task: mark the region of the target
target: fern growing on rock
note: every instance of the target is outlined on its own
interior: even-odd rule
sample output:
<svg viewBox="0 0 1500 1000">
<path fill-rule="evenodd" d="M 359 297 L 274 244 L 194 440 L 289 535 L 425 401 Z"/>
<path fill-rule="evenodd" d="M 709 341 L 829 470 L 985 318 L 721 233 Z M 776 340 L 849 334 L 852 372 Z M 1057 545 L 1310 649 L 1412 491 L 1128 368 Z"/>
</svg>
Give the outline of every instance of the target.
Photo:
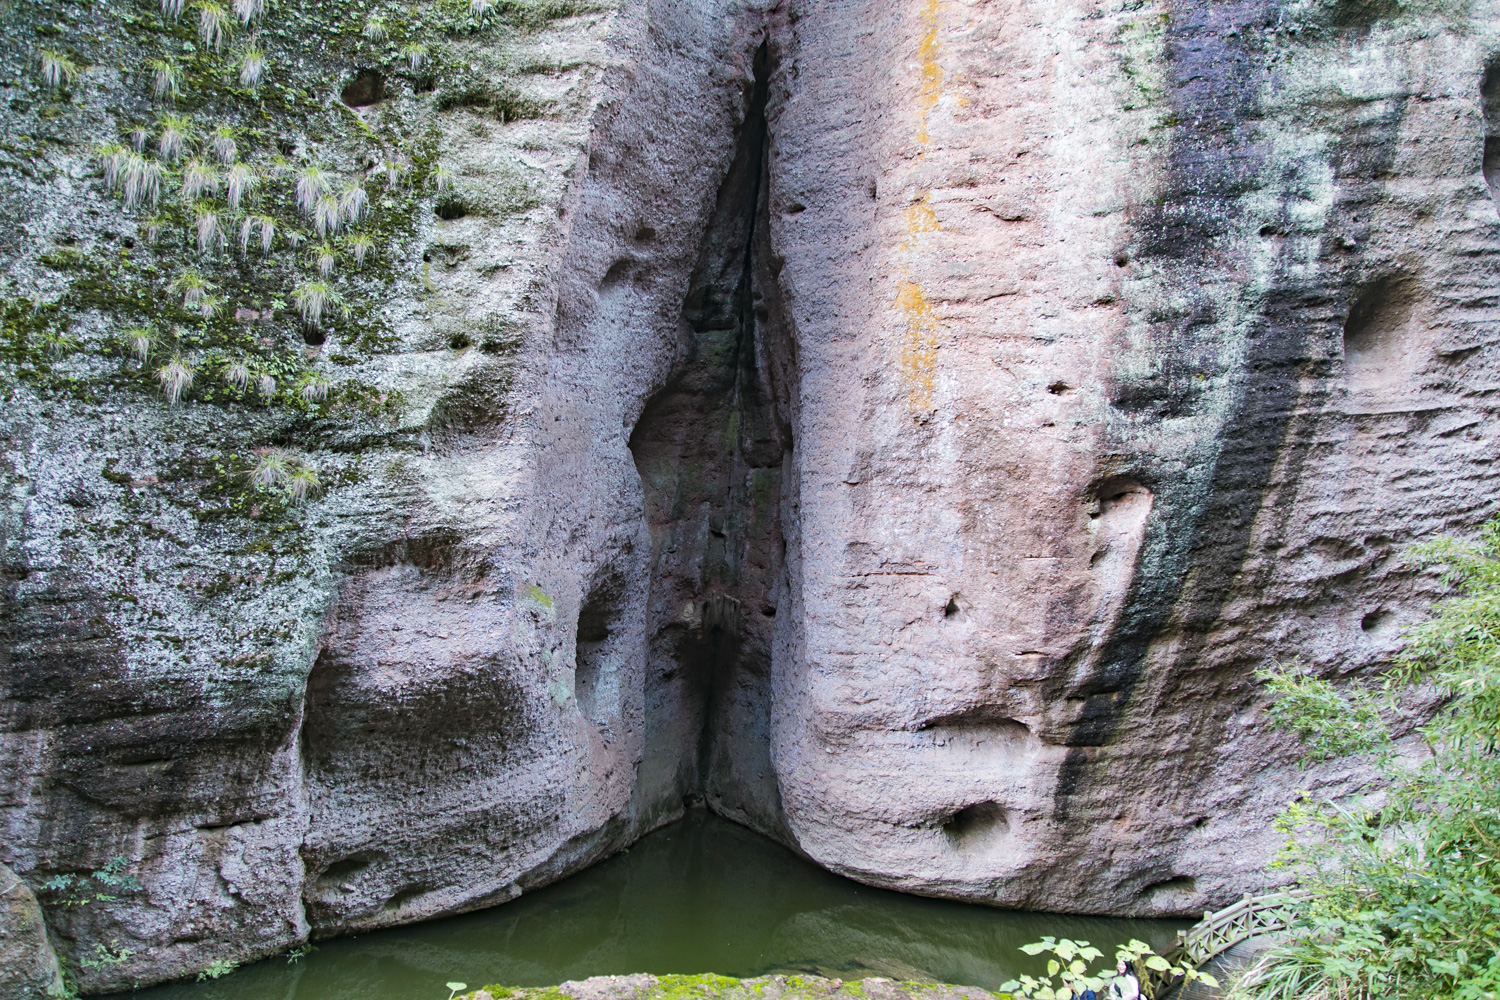
<svg viewBox="0 0 1500 1000">
<path fill-rule="evenodd" d="M 325 312 L 335 308 L 347 312 L 343 297 L 327 281 L 314 280 L 305 282 L 294 290 L 293 297 L 303 320 L 310 327 L 318 328 Z"/>
<path fill-rule="evenodd" d="M 218 52 L 227 43 L 232 24 L 230 14 L 223 5 L 213 0 L 197 0 L 193 5 L 199 15 L 198 33 L 203 46 Z"/>
<path fill-rule="evenodd" d="M 349 239 L 348 245 L 357 267 L 363 267 L 366 257 L 372 250 L 374 246 L 374 240 L 367 234 L 357 234 Z"/>
<path fill-rule="evenodd" d="M 222 184 L 222 177 L 217 167 L 205 161 L 195 158 L 190 160 L 184 165 L 182 175 L 182 189 L 185 200 L 194 201 L 204 197 L 212 197 L 217 195 Z"/>
<path fill-rule="evenodd" d="M 155 331 L 146 327 L 131 327 L 123 331 L 122 337 L 127 348 L 137 359 L 141 364 L 145 364 L 159 343 L 159 338 Z"/>
<path fill-rule="evenodd" d="M 174 406 L 179 402 L 187 389 L 191 387 L 194 379 L 193 368 L 178 354 L 156 372 L 156 376 L 169 405 Z"/>
<path fill-rule="evenodd" d="M 238 61 L 238 80 L 241 85 L 252 90 L 258 87 L 264 75 L 267 65 L 267 58 L 265 50 L 258 46 L 253 45 L 246 48 L 241 54 Z"/>
<path fill-rule="evenodd" d="M 288 493 L 294 502 L 302 502 L 314 496 L 321 491 L 321 481 L 315 469 L 305 466 L 299 466 L 289 477 L 287 484 Z"/>
<path fill-rule="evenodd" d="M 248 25 L 255 18 L 260 16 L 264 10 L 264 0 L 234 0 L 233 5 L 234 11 L 244 25 Z"/>
<path fill-rule="evenodd" d="M 270 254 L 276 230 L 276 221 L 273 217 L 266 215 L 255 215 L 246 217 L 241 223 L 239 244 L 241 252 L 246 252 L 253 236 L 258 228 L 260 245 L 262 255 Z"/>
<path fill-rule="evenodd" d="M 164 114 L 158 121 L 158 134 L 157 143 L 158 153 L 164 161 L 172 162 L 181 157 L 196 133 L 192 118 L 174 114 Z"/>
<path fill-rule="evenodd" d="M 43 48 L 38 51 L 42 81 L 46 87 L 55 89 L 71 83 L 80 74 L 76 63 L 64 53 L 55 49 Z"/>
<path fill-rule="evenodd" d="M 210 134 L 209 149 L 212 155 L 222 164 L 226 165 L 231 164 L 236 160 L 238 152 L 237 134 L 233 126 L 221 125 L 214 128 Z"/>
<path fill-rule="evenodd" d="M 224 175 L 226 201 L 230 210 L 236 212 L 240 209 L 242 200 L 260 185 L 260 175 L 254 168 L 242 163 L 235 163 L 228 168 Z"/>
<path fill-rule="evenodd" d="M 181 94 L 182 73 L 176 62 L 169 57 L 147 60 L 146 67 L 151 74 L 153 96 L 157 101 L 166 100 L 175 101 Z"/>
<path fill-rule="evenodd" d="M 200 303 L 216 289 L 215 285 L 201 274 L 196 268 L 187 268 L 172 279 L 167 289 L 174 294 L 182 296 L 182 309 L 196 311 Z"/>
</svg>

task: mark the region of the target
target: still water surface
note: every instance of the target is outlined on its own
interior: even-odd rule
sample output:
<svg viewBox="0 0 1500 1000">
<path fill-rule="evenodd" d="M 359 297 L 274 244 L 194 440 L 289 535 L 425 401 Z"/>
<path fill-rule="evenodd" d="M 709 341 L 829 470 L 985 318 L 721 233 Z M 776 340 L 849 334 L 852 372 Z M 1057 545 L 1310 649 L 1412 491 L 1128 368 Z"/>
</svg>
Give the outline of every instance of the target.
<svg viewBox="0 0 1500 1000">
<path fill-rule="evenodd" d="M 1023 955 L 1018 948 L 1045 935 L 1088 939 L 1105 950 L 1136 936 L 1160 948 L 1171 942 L 1184 922 L 1086 918 L 1006 911 L 873 889 L 824 871 L 775 843 L 700 810 L 642 840 L 633 849 L 575 876 L 488 911 L 322 943 L 296 964 L 277 957 L 246 967 L 215 981 L 178 983 L 135 992 L 130 1000 L 445 1000 L 448 979 L 480 985 L 540 986 L 605 974 L 712 972 L 739 977 L 796 972 L 847 978 L 874 976 L 934 980 L 993 989 L 1020 972 L 1036 972 L 1040 963 Z"/>
</svg>

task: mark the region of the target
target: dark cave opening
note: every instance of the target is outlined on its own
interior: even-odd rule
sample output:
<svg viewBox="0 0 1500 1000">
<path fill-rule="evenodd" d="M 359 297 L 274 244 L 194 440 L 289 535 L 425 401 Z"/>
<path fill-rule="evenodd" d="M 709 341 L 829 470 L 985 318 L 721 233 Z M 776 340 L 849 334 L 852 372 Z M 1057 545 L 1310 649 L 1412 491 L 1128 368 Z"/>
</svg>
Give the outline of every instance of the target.
<svg viewBox="0 0 1500 1000">
<path fill-rule="evenodd" d="M 642 480 L 653 543 L 647 683 L 648 744 L 673 758 L 664 786 L 647 792 L 662 801 L 704 801 L 717 812 L 766 832 L 780 832 L 780 803 L 769 751 L 771 651 L 778 577 L 782 571 L 781 478 L 791 435 L 778 397 L 773 358 L 786 355 L 766 231 L 769 131 L 766 113 L 772 77 L 769 45 L 762 43 L 753 58 L 754 78 L 744 95 L 744 115 L 733 154 L 706 228 L 683 302 L 684 338 L 667 385 L 648 401 L 629 441 Z"/>
<path fill-rule="evenodd" d="M 1482 172 L 1498 214 L 1500 214 L 1500 60 L 1489 63 L 1481 81 L 1481 92 L 1484 127 L 1484 141 L 1482 159 Z"/>
</svg>

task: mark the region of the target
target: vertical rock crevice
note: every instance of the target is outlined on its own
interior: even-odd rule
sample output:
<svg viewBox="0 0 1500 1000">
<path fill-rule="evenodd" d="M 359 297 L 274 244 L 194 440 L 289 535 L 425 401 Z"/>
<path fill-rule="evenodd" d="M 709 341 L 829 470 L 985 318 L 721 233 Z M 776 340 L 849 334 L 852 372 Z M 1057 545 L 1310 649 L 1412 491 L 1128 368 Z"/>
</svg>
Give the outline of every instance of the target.
<svg viewBox="0 0 1500 1000">
<path fill-rule="evenodd" d="M 779 834 L 783 826 L 776 778 L 770 755 L 771 650 L 783 549 L 780 519 L 783 467 L 791 436 L 775 386 L 786 339 L 775 301 L 765 230 L 768 130 L 766 113 L 773 61 L 768 41 L 756 49 L 733 160 L 720 187 L 683 303 L 677 359 L 664 387 L 649 400 L 630 438 L 630 448 L 643 483 L 652 543 L 647 700 L 648 756 L 656 761 L 643 795 L 659 809 L 673 812 L 679 803 L 704 801 L 714 810 L 764 832 Z"/>
</svg>

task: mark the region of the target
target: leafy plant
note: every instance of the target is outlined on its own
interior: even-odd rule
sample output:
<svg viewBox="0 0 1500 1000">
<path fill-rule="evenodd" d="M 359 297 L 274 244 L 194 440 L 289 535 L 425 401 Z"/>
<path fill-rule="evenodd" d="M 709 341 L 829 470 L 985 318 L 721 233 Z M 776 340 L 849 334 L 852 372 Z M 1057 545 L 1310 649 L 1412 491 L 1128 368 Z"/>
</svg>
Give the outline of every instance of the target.
<svg viewBox="0 0 1500 1000">
<path fill-rule="evenodd" d="M 384 19 L 378 16 L 369 16 L 362 27 L 361 33 L 364 37 L 372 41 L 385 41 L 388 37 L 388 31 Z"/>
<path fill-rule="evenodd" d="M 367 234 L 357 234 L 349 239 L 348 244 L 349 249 L 353 256 L 357 267 L 362 267 L 368 254 L 373 250 L 374 240 Z"/>
<path fill-rule="evenodd" d="M 196 268 L 188 268 L 178 274 L 168 285 L 168 290 L 175 294 L 181 295 L 183 308 L 192 311 L 196 310 L 200 303 L 216 289 L 216 285 L 203 276 Z"/>
<path fill-rule="evenodd" d="M 1343 753 L 1366 753 L 1382 771 L 1385 791 L 1336 803 L 1305 793 L 1277 822 L 1289 839 L 1277 866 L 1294 871 L 1311 894 L 1287 943 L 1268 953 L 1235 986 L 1241 998 L 1399 997 L 1420 1000 L 1489 1000 L 1500 993 L 1500 683 L 1500 521 L 1492 521 L 1473 544 L 1447 539 L 1417 549 L 1416 559 L 1443 566 L 1458 592 L 1437 604 L 1432 618 L 1408 631 L 1408 644 L 1377 690 L 1345 692 L 1286 670 L 1267 678 L 1278 699 L 1272 714 L 1284 725 L 1303 736 L 1312 760 Z M 1409 712 L 1413 694 L 1440 698 L 1441 710 L 1421 731 L 1433 755 L 1416 766 L 1401 761 L 1391 744 L 1391 724 Z"/>
<path fill-rule="evenodd" d="M 204 197 L 217 196 L 222 183 L 222 178 L 219 169 L 212 164 L 196 158 L 188 161 L 183 168 L 182 179 L 183 198 L 191 201 Z"/>
<path fill-rule="evenodd" d="M 212 963 L 198 974 L 198 980 L 202 981 L 211 979 L 215 980 L 235 970 L 239 966 L 235 962 L 225 959 L 219 959 Z"/>
<path fill-rule="evenodd" d="M 180 18 L 184 10 L 185 0 L 161 0 L 160 6 L 163 18 L 171 20 L 176 20 Z"/>
<path fill-rule="evenodd" d="M 289 482 L 295 462 L 288 452 L 278 449 L 267 450 L 260 456 L 251 474 L 251 482 L 257 489 L 270 489 L 281 486 Z"/>
<path fill-rule="evenodd" d="M 96 941 L 92 951 L 79 955 L 79 964 L 88 969 L 106 969 L 122 964 L 135 954 L 134 950 L 119 947 L 118 941 L 112 941 L 108 947 L 102 943 Z"/>
<path fill-rule="evenodd" d="M 415 71 L 421 68 L 428 62 L 429 50 L 425 44 L 417 43 L 411 43 L 402 47 L 399 54 L 406 59 L 411 70 Z"/>
<path fill-rule="evenodd" d="M 317 473 L 314 469 L 306 467 L 300 467 L 291 474 L 287 487 L 287 491 L 293 502 L 302 502 L 316 495 L 321 489 L 321 481 Z"/>
<path fill-rule="evenodd" d="M 324 242 L 314 249 L 312 255 L 320 275 L 325 278 L 331 273 L 336 261 L 336 257 L 333 247 Z"/>
<path fill-rule="evenodd" d="M 226 366 L 222 376 L 227 384 L 242 393 L 247 390 L 251 379 L 251 372 L 249 366 L 242 361 L 235 361 Z"/>
<path fill-rule="evenodd" d="M 123 331 L 122 337 L 128 349 L 141 363 L 145 364 L 153 350 L 159 345 L 159 337 L 154 330 L 144 327 L 132 327 Z"/>
<path fill-rule="evenodd" d="M 332 183 L 330 175 L 315 164 L 303 168 L 297 175 L 295 183 L 295 193 L 297 204 L 300 210 L 311 215 L 319 199 L 330 190 Z"/>
<path fill-rule="evenodd" d="M 123 856 L 117 856 L 100 869 L 94 871 L 87 875 L 71 874 L 59 874 L 44 882 L 41 887 L 43 891 L 54 896 L 56 902 L 66 906 L 79 906 L 97 902 L 113 902 L 120 898 L 119 894 L 138 891 L 142 888 L 141 883 L 128 871 L 129 863 Z"/>
<path fill-rule="evenodd" d="M 1000 996 L 1024 998 L 1028 1000 L 1070 1000 L 1084 996 L 1087 989 L 1101 995 L 1114 979 L 1134 974 L 1133 968 L 1142 967 L 1167 974 L 1171 982 L 1199 980 L 1213 989 L 1219 985 L 1215 977 L 1186 966 L 1176 966 L 1155 952 L 1148 944 L 1134 939 L 1115 950 L 1116 969 L 1090 969 L 1090 963 L 1102 958 L 1105 954 L 1087 941 L 1060 940 L 1049 936 L 1038 942 L 1022 946 L 1021 950 L 1031 956 L 1049 954 L 1046 977 L 1023 976 L 1000 985 Z M 1142 994 L 1149 997 L 1147 981 L 1140 980 Z"/>
<path fill-rule="evenodd" d="M 339 194 L 339 207 L 342 218 L 349 225 L 355 224 L 362 219 L 368 210 L 368 196 L 363 184 L 354 183 L 345 187 Z"/>
<path fill-rule="evenodd" d="M 315 376 L 307 379 L 302 385 L 299 391 L 300 396 L 306 403 L 317 403 L 326 399 L 332 384 L 328 379 L 319 376 Z"/>
<path fill-rule="evenodd" d="M 192 211 L 198 249 L 202 252 L 224 248 L 227 239 L 220 224 L 218 210 L 212 203 L 198 202 L 192 207 Z"/>
</svg>

